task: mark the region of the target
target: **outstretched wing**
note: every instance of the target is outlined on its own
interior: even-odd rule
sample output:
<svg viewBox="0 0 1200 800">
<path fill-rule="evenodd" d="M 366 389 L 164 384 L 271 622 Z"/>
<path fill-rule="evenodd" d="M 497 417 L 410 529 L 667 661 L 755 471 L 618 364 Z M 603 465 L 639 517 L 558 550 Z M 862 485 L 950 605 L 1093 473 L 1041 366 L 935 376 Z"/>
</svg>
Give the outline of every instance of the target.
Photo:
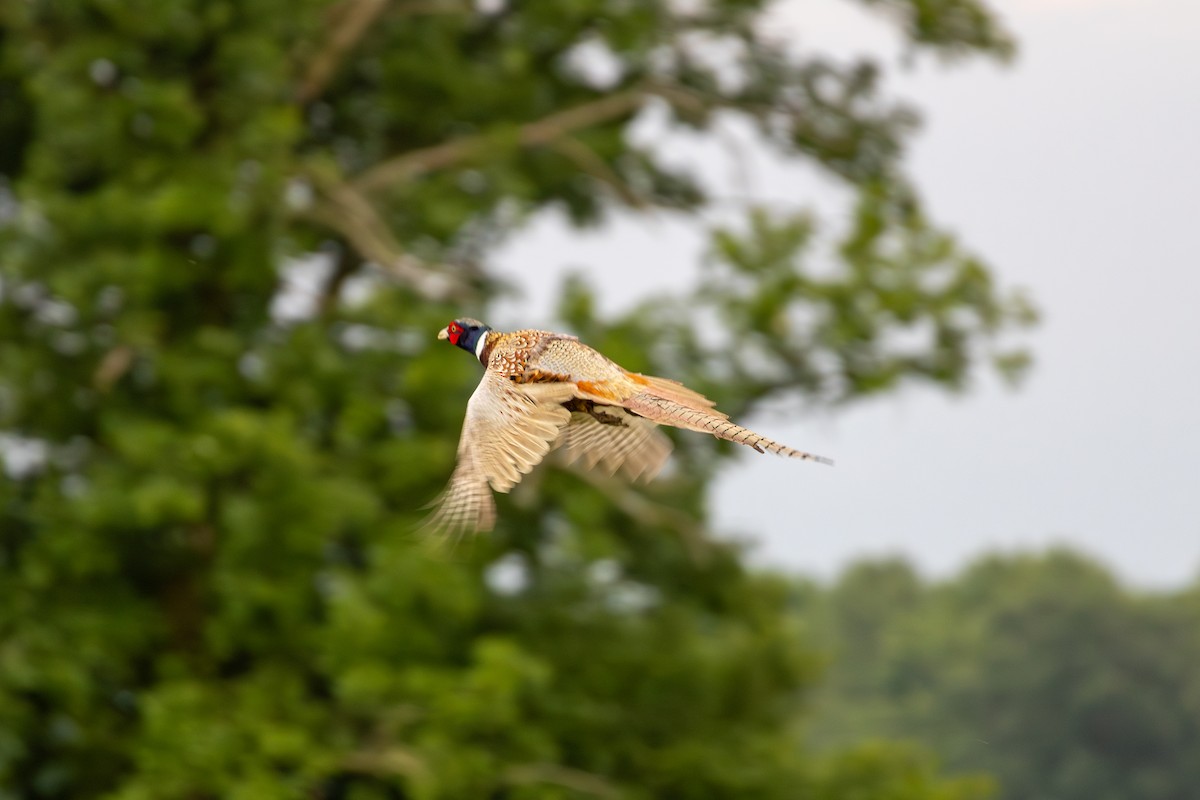
<svg viewBox="0 0 1200 800">
<path fill-rule="evenodd" d="M 560 432 L 569 422 L 570 413 L 560 404 L 573 394 L 573 386 L 553 383 L 520 385 L 489 372 L 484 376 L 468 403 L 458 449 L 457 465 L 433 515 L 429 519 L 428 525 L 454 534 L 491 529 L 495 520 L 495 508 L 491 490 L 507 492 L 547 454 Z"/>
<path fill-rule="evenodd" d="M 671 441 L 651 422 L 627 413 L 621 407 L 595 406 L 594 413 L 576 412 L 571 414 L 569 423 L 561 432 L 555 446 L 563 449 L 568 463 L 580 460 L 589 469 L 599 466 L 611 475 L 619 471 L 632 480 L 651 480 L 662 469 L 672 449 Z"/>
</svg>

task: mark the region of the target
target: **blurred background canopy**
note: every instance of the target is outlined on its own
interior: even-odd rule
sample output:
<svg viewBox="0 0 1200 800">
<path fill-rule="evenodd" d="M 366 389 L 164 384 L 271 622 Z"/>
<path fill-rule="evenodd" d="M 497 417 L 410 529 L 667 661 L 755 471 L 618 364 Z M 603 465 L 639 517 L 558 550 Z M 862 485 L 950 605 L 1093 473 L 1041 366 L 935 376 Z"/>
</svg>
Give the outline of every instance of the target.
<svg viewBox="0 0 1200 800">
<path fill-rule="evenodd" d="M 434 340 L 449 319 L 470 314 L 498 327 L 545 326 L 567 329 L 630 369 L 676 378 L 707 394 L 736 419 L 767 410 L 831 413 L 908 386 L 957 391 L 986 376 L 1016 382 L 1027 371 L 1034 305 L 928 212 L 905 163 L 919 114 L 884 86 L 903 65 L 1010 59 L 1014 41 L 993 11 L 977 0 L 844 0 L 902 44 L 900 57 L 826 55 L 780 20 L 804 20 L 803 5 L 740 0 L 535 3 L 499 0 L 3 0 L 0 4 L 0 537 L 0 798 L 178 798 L 808 798 L 812 800 L 1185 799 L 1200 782 L 1199 587 L 1154 596 L 1129 593 L 1101 567 L 1071 553 L 986 560 L 951 581 L 933 585 L 900 561 L 861 564 L 831 586 L 748 565 L 745 545 L 713 534 L 710 493 L 735 448 L 698 435 L 677 435 L 673 469 L 641 488 L 546 464 L 501 502 L 497 531 L 440 551 L 413 530 L 452 469 L 459 425 L 479 367 Z M 579 231 L 631 217 L 683 221 L 704 233 L 704 251 L 689 278 L 643 290 L 653 259 L 556 274 L 530 269 L 518 281 L 554 309 L 521 318 L 517 282 L 491 259 L 521 229 L 550 215 Z M 771 202 L 714 182 L 672 142 L 690 138 L 722 147 L 730 130 L 773 158 L 812 170 L 834 203 Z M 807 526 L 785 496 L 770 515 L 808 538 L 837 535 Z M 618 282 L 636 301 L 610 312 L 600 298 Z M 771 463 L 799 486 L 815 467 Z"/>
</svg>

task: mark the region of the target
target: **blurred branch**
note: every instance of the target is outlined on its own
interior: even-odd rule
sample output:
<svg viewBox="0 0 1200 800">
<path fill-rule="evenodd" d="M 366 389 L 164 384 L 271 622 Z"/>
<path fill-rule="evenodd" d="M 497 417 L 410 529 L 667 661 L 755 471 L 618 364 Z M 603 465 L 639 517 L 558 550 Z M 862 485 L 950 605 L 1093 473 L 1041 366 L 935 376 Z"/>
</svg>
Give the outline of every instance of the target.
<svg viewBox="0 0 1200 800">
<path fill-rule="evenodd" d="M 515 765 L 506 770 L 505 776 L 508 783 L 518 785 L 541 784 L 551 784 L 573 792 L 604 798 L 620 797 L 620 792 L 608 781 L 597 775 L 557 764 L 537 763 L 538 764 Z"/>
<path fill-rule="evenodd" d="M 636 110 L 650 97 L 663 93 L 657 90 L 638 88 L 615 93 L 547 116 L 519 127 L 516 136 L 516 143 L 522 147 L 533 147 L 552 143 L 570 134 L 619 118 Z M 394 184 L 410 180 L 423 174 L 459 164 L 485 151 L 495 141 L 493 136 L 480 134 L 457 138 L 437 145 L 411 151 L 386 160 L 362 173 L 354 182 L 354 187 L 364 192 L 374 192 Z"/>
<path fill-rule="evenodd" d="M 125 343 L 114 347 L 102 357 L 93 375 L 93 386 L 102 393 L 108 392 L 126 373 L 132 366 L 135 354 L 134 349 Z"/>
<path fill-rule="evenodd" d="M 370 27 L 391 4 L 391 0 L 344 0 L 328 10 L 327 21 L 330 31 L 322 47 L 311 60 L 297 91 L 297 99 L 302 104 L 307 104 L 321 95 L 346 56 L 358 43 Z M 392 12 L 409 15 L 461 13 L 470 13 L 471 7 L 468 3 L 443 0 L 432 0 L 428 2 L 402 3 L 392 8 Z"/>
<path fill-rule="evenodd" d="M 401 776 L 413 778 L 426 778 L 430 771 L 424 760 L 410 749 L 396 745 L 390 745 L 385 747 L 349 753 L 343 758 L 341 766 L 345 769 L 362 774 L 385 777 L 392 776 Z"/>
<path fill-rule="evenodd" d="M 297 92 L 297 98 L 301 104 L 307 104 L 321 94 L 344 57 L 358 42 L 369 27 L 388 5 L 389 0 L 344 0 L 329 10 L 328 20 L 332 28 L 325 43 L 308 64 L 308 68 Z"/>
<path fill-rule="evenodd" d="M 651 204 L 636 192 L 606 161 L 591 148 L 577 138 L 568 136 L 553 143 L 554 149 L 570 160 L 585 173 L 607 185 L 625 202 L 630 206 L 639 209 L 646 209 Z"/>
<path fill-rule="evenodd" d="M 323 199 L 308 209 L 298 213 L 302 216 L 325 225 L 341 234 L 365 259 L 372 261 L 404 282 L 419 294 L 430 300 L 444 300 L 464 297 L 471 291 L 463 280 L 445 270 L 437 270 L 419 259 L 405 252 L 375 208 L 363 195 L 350 185 L 340 180 L 317 180 Z"/>
<path fill-rule="evenodd" d="M 669 84 L 661 82 L 655 82 L 648 90 L 648 94 L 659 97 L 675 107 L 694 113 L 704 113 L 722 105 L 731 105 L 727 99 L 723 103 L 719 97 L 711 97 L 707 99 L 700 93 L 692 89 L 675 84 Z"/>
<path fill-rule="evenodd" d="M 345 283 L 358 269 L 361 263 L 352 258 L 350 252 L 344 248 L 338 253 L 333 269 L 321 290 L 318 302 L 318 311 L 320 315 L 326 316 L 335 308 Z"/>
<path fill-rule="evenodd" d="M 460 2 L 453 2 L 449 0 L 430 0 L 426 2 L 410 2 L 399 5 L 396 10 L 399 13 L 412 16 L 419 15 L 449 14 L 470 13 L 474 10 L 473 4 L 464 0 Z"/>
<path fill-rule="evenodd" d="M 427 173 L 460 164 L 485 152 L 497 139 L 492 133 L 462 137 L 395 156 L 363 172 L 354 181 L 311 175 L 324 199 L 299 213 L 340 233 L 360 254 L 400 278 L 429 300 L 445 300 L 469 293 L 463 281 L 407 255 L 366 195 Z M 551 146 L 588 174 L 608 184 L 630 205 L 641 209 L 649 204 L 598 154 L 571 134 L 632 114 L 650 98 L 661 98 L 672 106 L 690 113 L 703 113 L 721 102 L 719 98 L 708 99 L 681 87 L 655 83 L 620 91 L 519 126 L 515 138 L 518 147 Z M 360 9 L 374 8 L 384 0 L 356 0 Z M 354 8 L 342 12 L 342 28 L 349 24 L 345 18 Z M 353 41 L 332 36 L 348 47 Z"/>
</svg>

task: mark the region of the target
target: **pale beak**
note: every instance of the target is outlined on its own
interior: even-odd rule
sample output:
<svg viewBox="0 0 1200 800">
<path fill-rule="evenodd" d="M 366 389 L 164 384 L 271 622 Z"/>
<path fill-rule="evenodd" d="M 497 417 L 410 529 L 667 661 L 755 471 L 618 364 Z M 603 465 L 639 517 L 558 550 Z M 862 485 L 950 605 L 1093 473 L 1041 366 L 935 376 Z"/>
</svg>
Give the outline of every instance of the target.
<svg viewBox="0 0 1200 800">
<path fill-rule="evenodd" d="M 444 328 L 439 331 L 437 336 L 438 340 L 449 340 L 449 332 L 448 328 Z"/>
</svg>

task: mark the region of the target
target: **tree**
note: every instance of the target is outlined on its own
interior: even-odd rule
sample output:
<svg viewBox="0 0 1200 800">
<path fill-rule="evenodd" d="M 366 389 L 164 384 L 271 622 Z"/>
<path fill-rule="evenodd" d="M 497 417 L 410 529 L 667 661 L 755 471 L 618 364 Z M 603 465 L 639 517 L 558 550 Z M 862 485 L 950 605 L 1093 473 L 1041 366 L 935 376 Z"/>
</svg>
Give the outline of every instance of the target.
<svg viewBox="0 0 1200 800">
<path fill-rule="evenodd" d="M 747 230 L 716 232 L 708 287 L 659 302 L 681 312 L 599 320 L 582 279 L 564 287 L 563 320 L 630 366 L 692 380 L 738 414 L 779 395 L 848 400 L 920 378 L 958 387 L 1002 331 L 1028 318 L 1022 302 L 999 292 L 987 268 L 924 218 L 900 161 L 915 114 L 879 95 L 879 64 L 841 64 L 788 50 L 761 33 L 762 1 L 492 4 L 304 0 L 136 2 L 38 0 L 0 5 L 0 422 L 9 477 L 0 490 L 0 783 L 21 797 L 286 797 L 845 796 L 853 787 L 899 799 L 971 797 L 978 787 L 938 780 L 927 764 L 902 751 L 867 748 L 824 761 L 799 756 L 791 714 L 811 680 L 813 656 L 796 642 L 780 582 L 745 570 L 735 549 L 707 538 L 703 493 L 725 448 L 690 441 L 672 478 L 636 491 L 547 467 L 503 504 L 496 534 L 439 555 L 411 531 L 449 471 L 472 365 L 429 349 L 433 331 L 464 310 L 481 314 L 492 288 L 484 253 L 537 210 L 559 206 L 583 226 L 618 206 L 697 210 L 706 200 L 696 180 L 623 135 L 643 107 L 664 106 L 675 125 L 705 131 L 720 113 L 748 117 L 777 152 L 817 161 L 859 194 L 857 213 L 834 266 L 815 263 L 816 221 L 756 212 Z M 1008 53 L 1009 41 L 976 0 L 866 2 L 895 19 L 914 48 L 949 56 Z M 707 40 L 739 52 L 733 88 L 705 56 Z M 615 79 L 601 82 L 578 65 L 589 48 L 619 64 Z M 720 348 L 699 334 L 697 309 L 719 314 L 729 335 Z M 928 333 L 922 347 L 899 350 L 898 330 Z M 317 275 L 303 309 L 294 308 L 301 276 Z M 511 586 L 489 580 L 498 568 L 520 576 Z"/>
<path fill-rule="evenodd" d="M 845 721 L 867 719 L 880 734 L 911 738 L 937 750 L 954 769 L 985 770 L 997 777 L 1003 798 L 1178 800 L 1191 796 L 1200 776 L 1200 698 L 1194 665 L 1200 653 L 1200 615 L 1196 590 L 1176 594 L 1136 595 L 1122 589 L 1106 570 L 1075 554 L 1055 551 L 1042 557 L 989 557 L 948 583 L 904 591 L 907 602 L 890 606 L 877 602 L 875 586 L 861 580 L 865 574 L 897 572 L 897 565 L 863 565 L 850 572 L 829 596 L 808 603 L 808 613 L 828 615 L 825 629 L 836 652 L 813 735 L 827 743 L 847 740 L 852 734 Z M 868 645 L 846 636 L 866 630 Z M 872 659 L 856 658 L 869 645 Z"/>
</svg>

